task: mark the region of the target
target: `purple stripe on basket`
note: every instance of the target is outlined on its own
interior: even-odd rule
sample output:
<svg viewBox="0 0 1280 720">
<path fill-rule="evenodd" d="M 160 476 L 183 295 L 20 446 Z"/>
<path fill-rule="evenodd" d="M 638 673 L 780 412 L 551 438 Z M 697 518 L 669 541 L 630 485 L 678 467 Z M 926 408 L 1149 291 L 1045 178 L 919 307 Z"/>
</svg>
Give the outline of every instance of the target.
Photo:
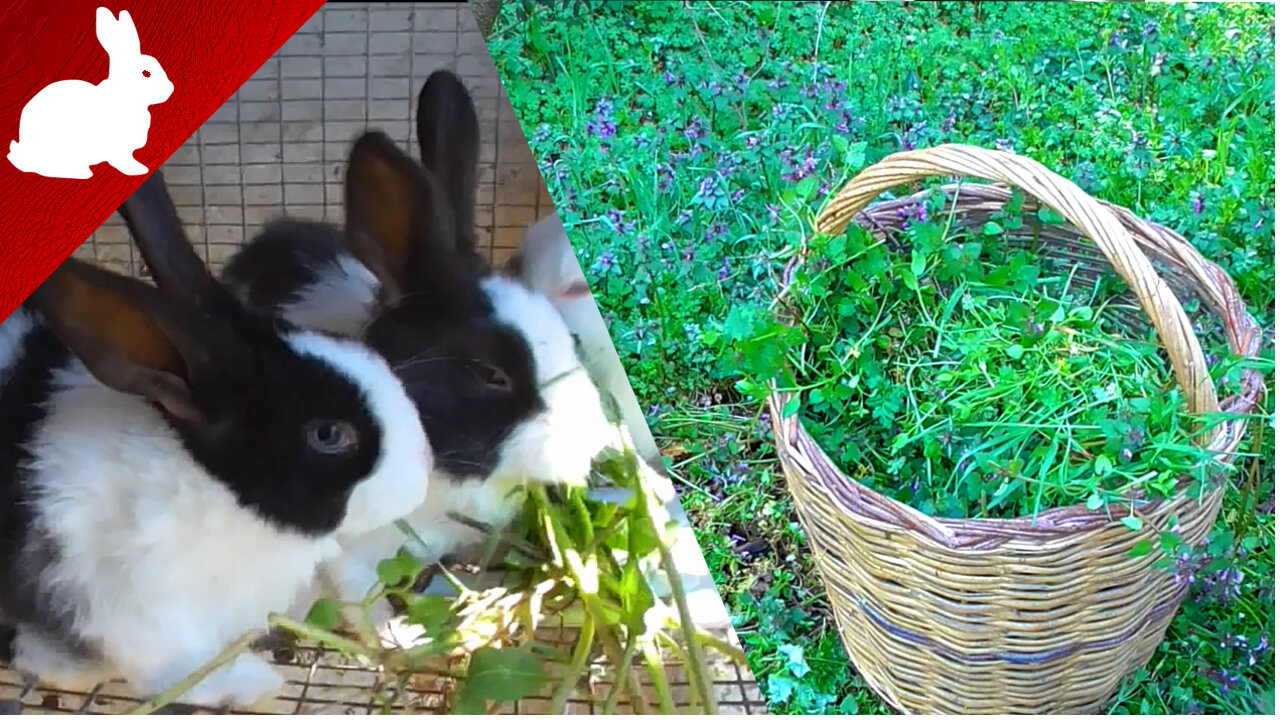
<svg viewBox="0 0 1280 720">
<path fill-rule="evenodd" d="M 1121 636 L 1092 642 L 1083 642 L 1050 651 L 1031 653 L 990 653 L 971 655 L 958 653 L 934 642 L 925 636 L 899 627 L 890 622 L 861 598 L 853 597 L 855 602 L 868 618 L 880 628 L 894 637 L 930 649 L 937 654 L 951 660 L 962 663 L 1003 662 L 1018 665 L 1035 665 L 1065 658 L 1082 651 L 1105 649 L 1124 644 L 1154 622 L 1159 621 L 1176 610 L 1185 595 L 1185 588 L 1168 601 L 1155 606 L 1135 629 Z"/>
</svg>

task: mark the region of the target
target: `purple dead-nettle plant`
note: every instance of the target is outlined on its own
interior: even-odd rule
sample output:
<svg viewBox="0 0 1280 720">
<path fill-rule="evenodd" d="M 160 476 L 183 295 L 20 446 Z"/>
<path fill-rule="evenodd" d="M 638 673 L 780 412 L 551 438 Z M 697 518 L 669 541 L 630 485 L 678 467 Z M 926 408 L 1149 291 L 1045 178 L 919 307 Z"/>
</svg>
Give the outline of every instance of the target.
<svg viewBox="0 0 1280 720">
<path fill-rule="evenodd" d="M 723 88 L 714 80 L 710 82 L 703 81 L 699 84 L 699 88 L 710 92 L 713 97 L 720 97 L 723 93 Z"/>
<path fill-rule="evenodd" d="M 687 210 L 683 210 L 675 219 L 675 225 L 682 225 L 686 223 L 691 219 L 692 213 Z"/>
<path fill-rule="evenodd" d="M 708 175 L 701 180 L 697 192 L 698 195 L 707 196 L 712 195 L 716 189 L 716 175 Z"/>
<path fill-rule="evenodd" d="M 730 201 L 732 204 L 736 204 L 742 199 L 745 194 L 745 189 L 739 188 L 732 193 L 730 197 Z"/>
<path fill-rule="evenodd" d="M 1202 214 L 1204 207 L 1204 196 L 1202 192 L 1197 194 L 1193 200 L 1193 210 L 1195 215 L 1199 215 Z"/>
<path fill-rule="evenodd" d="M 804 156 L 796 161 L 791 151 L 784 151 L 780 156 L 789 171 L 783 176 L 786 181 L 796 183 L 813 174 L 817 166 L 817 160 L 814 155 L 814 149 L 810 146 L 805 146 Z"/>
<path fill-rule="evenodd" d="M 607 98 L 602 98 L 597 101 L 592 118 L 587 124 L 588 133 L 602 139 L 607 139 L 617 135 L 617 127 L 612 117 L 613 109 L 613 102 Z"/>
<path fill-rule="evenodd" d="M 730 265 L 727 257 L 723 259 L 722 264 L 717 274 L 719 279 L 722 281 L 728 280 L 730 273 Z"/>
<path fill-rule="evenodd" d="M 675 173 L 673 165 L 660 165 L 657 170 L 657 186 L 658 190 L 663 191 L 667 190 L 673 182 Z"/>
<path fill-rule="evenodd" d="M 597 257 L 597 265 L 600 270 L 606 272 L 616 264 L 615 256 L 610 251 L 604 251 Z"/>
<path fill-rule="evenodd" d="M 1007 139 L 997 139 L 995 142 L 996 149 L 1007 152 L 1013 152 L 1014 148 L 1014 145 L 1012 141 Z"/>
<path fill-rule="evenodd" d="M 668 85 L 677 84 L 679 80 L 676 75 L 675 75 L 668 70 L 664 70 L 663 75 L 664 79 Z"/>
<path fill-rule="evenodd" d="M 620 233 L 626 234 L 632 232 L 635 228 L 636 223 L 633 221 L 624 222 L 624 215 L 622 211 L 610 207 L 606 212 L 607 220 L 614 231 Z"/>
<path fill-rule="evenodd" d="M 708 124 L 706 120 L 700 117 L 694 117 L 683 130 L 685 137 L 691 140 L 695 140 L 703 138 L 707 135 L 708 128 Z"/>
<path fill-rule="evenodd" d="M 742 162 L 736 153 L 732 152 L 722 152 L 717 154 L 716 159 L 716 173 L 722 178 L 726 178 L 737 170 Z"/>
</svg>

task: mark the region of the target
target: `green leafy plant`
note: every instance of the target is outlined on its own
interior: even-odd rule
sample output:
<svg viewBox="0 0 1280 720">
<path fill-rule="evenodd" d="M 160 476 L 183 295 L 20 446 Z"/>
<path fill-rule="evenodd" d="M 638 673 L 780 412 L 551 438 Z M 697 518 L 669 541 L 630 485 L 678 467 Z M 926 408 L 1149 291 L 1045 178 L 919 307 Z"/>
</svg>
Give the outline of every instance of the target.
<svg viewBox="0 0 1280 720">
<path fill-rule="evenodd" d="M 800 328 L 768 328 L 788 251 L 806 236 L 817 204 L 853 173 L 895 151 L 953 141 L 1013 150 L 1053 168 L 1091 193 L 1177 231 L 1230 274 L 1265 332 L 1263 356 L 1274 357 L 1274 8 L 1259 4 L 1058 3 L 807 3 L 635 2 L 577 13 L 540 3 L 507 12 L 489 47 L 651 425 L 664 443 L 687 510 L 763 691 L 777 713 L 886 713 L 846 659 L 776 462 L 754 378 L 784 364 L 783 348 L 796 346 Z M 1266 712 L 1274 698 L 1274 616 L 1274 401 L 1271 395 L 1253 423 L 1214 534 L 1229 537 L 1188 552 L 1187 573 L 1216 590 L 1185 603 L 1144 675 L 1127 681 L 1110 709 L 1122 713 Z M 798 677 L 782 647 L 801 647 L 810 671 Z M 775 675 L 796 689 L 768 693 Z M 929 276 L 947 283 L 940 265 Z"/>
<path fill-rule="evenodd" d="M 412 683 L 416 673 L 453 678 L 454 687 L 450 708 L 454 713 L 487 714 L 494 705 L 511 703 L 551 689 L 551 711 L 560 715 L 587 675 L 608 679 L 611 689 L 602 707 L 610 715 L 624 698 L 638 712 L 715 714 L 718 706 L 707 658 L 711 652 L 745 664 L 741 649 L 694 625 L 671 551 L 670 529 L 651 487 L 643 478 L 634 450 L 612 450 L 596 463 L 590 487 L 530 488 L 522 512 L 509 528 L 490 528 L 479 567 L 502 571 L 506 580 L 497 586 L 472 588 L 445 566 L 426 565 L 405 549 L 377 564 L 378 583 L 361 599 L 320 598 L 304 620 L 275 615 L 268 624 L 284 637 L 318 645 L 378 671 L 381 679 L 373 695 L 385 710 L 400 705 L 413 712 Z M 250 647 L 260 636 L 253 632 L 181 684 L 140 707 L 138 713 L 151 713 L 172 702 L 199 680 Z M 402 630 L 393 643 L 380 635 L 371 618 L 371 608 L 390 601 L 401 609 Z M 577 629 L 575 646 L 571 654 L 537 640 L 536 630 L 547 623 Z M 688 706 L 678 701 L 665 668 L 673 656 L 681 663 L 691 685 Z M 421 591 L 427 578 L 440 573 L 454 590 L 449 596 Z M 652 573 L 660 573 L 671 590 L 670 600 L 655 596 L 649 585 Z M 422 542 L 407 524 L 399 523 L 409 544 Z M 654 690 L 658 707 L 649 702 L 646 686 Z M 621 498 L 594 497 L 601 491 Z"/>
</svg>

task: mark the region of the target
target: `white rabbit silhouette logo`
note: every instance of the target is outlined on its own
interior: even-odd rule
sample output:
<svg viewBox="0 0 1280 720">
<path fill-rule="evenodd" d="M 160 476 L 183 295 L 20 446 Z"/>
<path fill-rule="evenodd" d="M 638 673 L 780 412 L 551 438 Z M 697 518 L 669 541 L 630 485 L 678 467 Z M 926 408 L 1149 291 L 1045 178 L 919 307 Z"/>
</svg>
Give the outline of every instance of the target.
<svg viewBox="0 0 1280 720">
<path fill-rule="evenodd" d="M 109 56 L 109 76 L 96 86 L 80 80 L 67 80 L 55 82 L 41 89 L 24 107 L 20 117 L 19 140 L 10 143 L 8 161 L 21 171 L 46 177 L 84 179 L 93 177 L 91 166 L 106 162 L 123 174 L 136 176 L 148 173 L 149 169 L 133 157 L 133 152 L 146 145 L 151 122 L 149 106 L 165 102 L 175 89 L 156 59 L 140 53 L 140 43 L 136 28 L 128 12 L 121 10 L 118 21 L 107 8 L 99 7 L 96 12 L 96 32 L 98 40 Z"/>
</svg>

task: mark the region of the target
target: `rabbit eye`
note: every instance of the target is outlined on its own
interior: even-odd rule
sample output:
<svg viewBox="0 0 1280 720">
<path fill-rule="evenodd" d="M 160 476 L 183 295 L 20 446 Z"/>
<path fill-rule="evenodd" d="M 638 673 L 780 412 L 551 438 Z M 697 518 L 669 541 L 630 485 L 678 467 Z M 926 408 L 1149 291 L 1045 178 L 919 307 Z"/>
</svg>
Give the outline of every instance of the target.
<svg viewBox="0 0 1280 720">
<path fill-rule="evenodd" d="M 356 430 L 350 423 L 336 420 L 313 420 L 305 426 L 305 438 L 310 449 L 324 455 L 350 454 L 358 445 L 358 434 Z"/>
<path fill-rule="evenodd" d="M 478 368 L 478 377 L 485 384 L 491 388 L 505 391 L 511 389 L 513 384 L 508 374 L 501 369 L 491 365 L 483 365 Z"/>
<path fill-rule="evenodd" d="M 151 74 L 149 70 L 144 70 L 143 69 L 142 74 L 144 78 L 148 78 L 152 75 Z"/>
</svg>

